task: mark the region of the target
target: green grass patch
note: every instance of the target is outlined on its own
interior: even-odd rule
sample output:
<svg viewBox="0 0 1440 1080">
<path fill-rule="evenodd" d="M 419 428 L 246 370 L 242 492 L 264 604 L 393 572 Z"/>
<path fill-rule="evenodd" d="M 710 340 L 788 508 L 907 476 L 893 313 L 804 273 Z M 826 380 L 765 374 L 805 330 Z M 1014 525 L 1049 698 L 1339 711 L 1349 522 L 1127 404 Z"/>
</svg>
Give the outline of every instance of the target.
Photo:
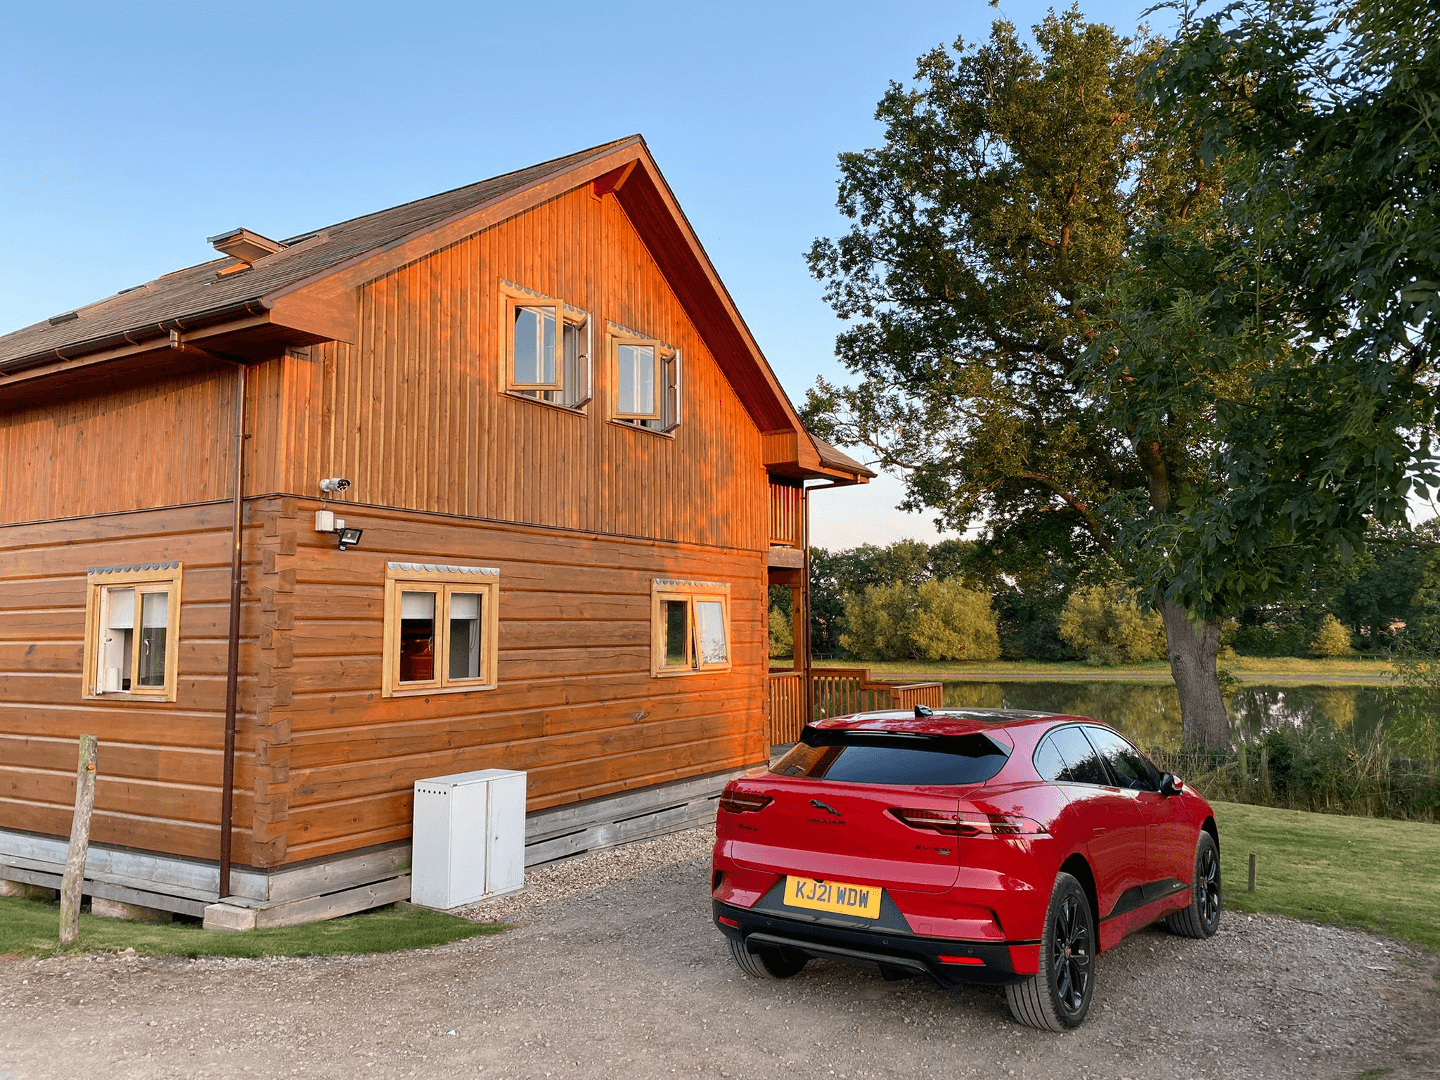
<svg viewBox="0 0 1440 1080">
<path fill-rule="evenodd" d="M 1314 921 L 1356 927 L 1420 944 L 1440 954 L 1440 824 L 1312 813 L 1217 801 L 1213 806 L 1220 832 L 1224 903 L 1232 911 L 1276 913 Z M 1257 855 L 1256 892 L 1247 893 L 1248 855 Z"/>
<path fill-rule="evenodd" d="M 371 912 L 299 926 L 238 932 L 206 929 L 191 923 L 141 924 L 80 914 L 78 943 L 62 949 L 58 944 L 59 904 L 0 897 L 0 954 L 33 957 L 134 949 L 141 955 L 244 957 L 289 957 L 379 953 L 424 948 L 508 929 L 505 924 L 477 923 L 407 904 L 398 904 Z"/>
</svg>

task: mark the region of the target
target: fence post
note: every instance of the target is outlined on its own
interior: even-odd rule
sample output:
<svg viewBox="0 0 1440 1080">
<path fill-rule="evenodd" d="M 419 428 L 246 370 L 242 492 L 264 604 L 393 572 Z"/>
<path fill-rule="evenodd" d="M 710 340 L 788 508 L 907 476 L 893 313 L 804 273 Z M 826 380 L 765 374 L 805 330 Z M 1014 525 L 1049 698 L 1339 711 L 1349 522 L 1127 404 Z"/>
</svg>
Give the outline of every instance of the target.
<svg viewBox="0 0 1440 1080">
<path fill-rule="evenodd" d="M 95 735 L 82 735 L 79 744 L 75 806 L 66 865 L 62 882 L 59 940 L 61 944 L 72 944 L 78 936 L 78 916 L 82 900 L 84 871 L 87 855 L 94 802 L 98 741 Z"/>
</svg>

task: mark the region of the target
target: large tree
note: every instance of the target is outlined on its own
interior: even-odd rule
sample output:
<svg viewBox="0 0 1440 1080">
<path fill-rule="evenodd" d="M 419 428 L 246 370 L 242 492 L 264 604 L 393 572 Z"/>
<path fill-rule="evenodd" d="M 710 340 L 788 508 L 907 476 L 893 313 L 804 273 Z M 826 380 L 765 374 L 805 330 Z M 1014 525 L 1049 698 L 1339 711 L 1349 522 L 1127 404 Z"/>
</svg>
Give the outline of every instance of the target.
<svg viewBox="0 0 1440 1080">
<path fill-rule="evenodd" d="M 806 410 L 827 436 L 870 448 L 881 465 L 906 477 L 911 508 L 934 507 L 952 527 L 982 518 L 993 536 L 1023 530 L 1039 515 L 1057 515 L 1115 561 L 1163 614 L 1186 740 L 1215 747 L 1228 743 L 1228 722 L 1215 668 L 1220 620 L 1360 537 L 1372 508 L 1402 489 L 1415 413 L 1388 408 L 1387 390 L 1339 358 L 1327 369 L 1324 342 L 1306 334 L 1308 311 L 1285 296 L 1290 280 L 1270 263 L 1287 231 L 1311 227 L 1302 216 L 1276 225 L 1259 212 L 1275 192 L 1245 186 L 1259 177 L 1254 160 L 1187 116 L 1157 112 L 1139 86 L 1143 71 L 1165 73 L 1176 58 L 1151 37 L 1124 38 L 1071 10 L 1034 27 L 1036 51 L 1023 46 L 1009 23 L 997 22 L 987 43 L 936 50 L 921 59 L 913 88 L 893 84 L 876 111 L 887 132 L 880 149 L 841 155 L 840 207 L 856 224 L 840 239 L 816 241 L 809 261 L 838 314 L 851 322 L 836 343 L 841 361 L 862 380 L 851 388 L 819 383 Z M 1251 218 L 1235 214 L 1232 191 L 1243 193 Z"/>
</svg>

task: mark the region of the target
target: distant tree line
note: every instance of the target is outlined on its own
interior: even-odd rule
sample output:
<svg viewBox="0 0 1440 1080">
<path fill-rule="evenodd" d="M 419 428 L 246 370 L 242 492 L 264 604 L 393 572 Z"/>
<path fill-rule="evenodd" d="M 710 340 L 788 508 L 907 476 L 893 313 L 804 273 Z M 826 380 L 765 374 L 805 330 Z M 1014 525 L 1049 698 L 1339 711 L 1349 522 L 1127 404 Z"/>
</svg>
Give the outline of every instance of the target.
<svg viewBox="0 0 1440 1080">
<path fill-rule="evenodd" d="M 1111 575 L 1113 565 L 1093 551 L 1067 544 L 1046 547 L 1043 535 L 1032 535 L 1024 547 L 989 540 L 899 541 L 886 546 L 866 545 L 842 551 L 811 550 L 811 636 L 814 655 L 862 660 L 1080 660 L 1105 666 L 1166 657 L 1165 630 L 1159 613 Z M 1223 626 L 1224 647 L 1248 656 L 1335 656 L 1399 652 L 1428 656 L 1440 655 L 1440 518 L 1417 527 L 1374 527 L 1353 559 L 1329 561 L 1297 581 L 1280 598 L 1246 608 Z M 789 589 L 774 589 L 771 598 L 771 654 L 778 657 L 791 654 Z"/>
</svg>

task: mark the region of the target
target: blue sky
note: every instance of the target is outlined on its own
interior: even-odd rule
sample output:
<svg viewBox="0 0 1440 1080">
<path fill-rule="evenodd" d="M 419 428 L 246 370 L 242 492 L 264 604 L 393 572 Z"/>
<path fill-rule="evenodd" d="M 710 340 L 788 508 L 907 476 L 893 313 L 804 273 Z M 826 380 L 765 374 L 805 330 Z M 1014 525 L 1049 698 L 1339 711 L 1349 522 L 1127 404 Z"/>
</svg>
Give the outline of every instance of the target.
<svg viewBox="0 0 1440 1080">
<path fill-rule="evenodd" d="M 0 50 L 0 333 L 17 328 L 214 255 L 204 238 L 240 225 L 279 239 L 640 131 L 793 401 L 799 403 L 817 375 L 844 377 L 832 356 L 837 323 L 802 261 L 812 239 L 844 229 L 835 205 L 836 153 L 878 143 L 874 107 L 890 80 L 908 81 L 918 56 L 939 43 L 981 40 L 999 14 L 1027 29 L 1048 11 L 1048 3 L 1004 0 L 996 11 L 982 0 L 800 3 L 621 3 L 346 4 L 333 7 L 162 3 L 13 5 Z M 814 542 L 830 548 L 935 534 L 928 516 L 895 513 L 901 487 L 883 481 L 864 491 L 834 491 L 815 497 Z M 1132 32 L 1147 4 L 1099 1 L 1082 7 L 1086 15 Z"/>
</svg>

